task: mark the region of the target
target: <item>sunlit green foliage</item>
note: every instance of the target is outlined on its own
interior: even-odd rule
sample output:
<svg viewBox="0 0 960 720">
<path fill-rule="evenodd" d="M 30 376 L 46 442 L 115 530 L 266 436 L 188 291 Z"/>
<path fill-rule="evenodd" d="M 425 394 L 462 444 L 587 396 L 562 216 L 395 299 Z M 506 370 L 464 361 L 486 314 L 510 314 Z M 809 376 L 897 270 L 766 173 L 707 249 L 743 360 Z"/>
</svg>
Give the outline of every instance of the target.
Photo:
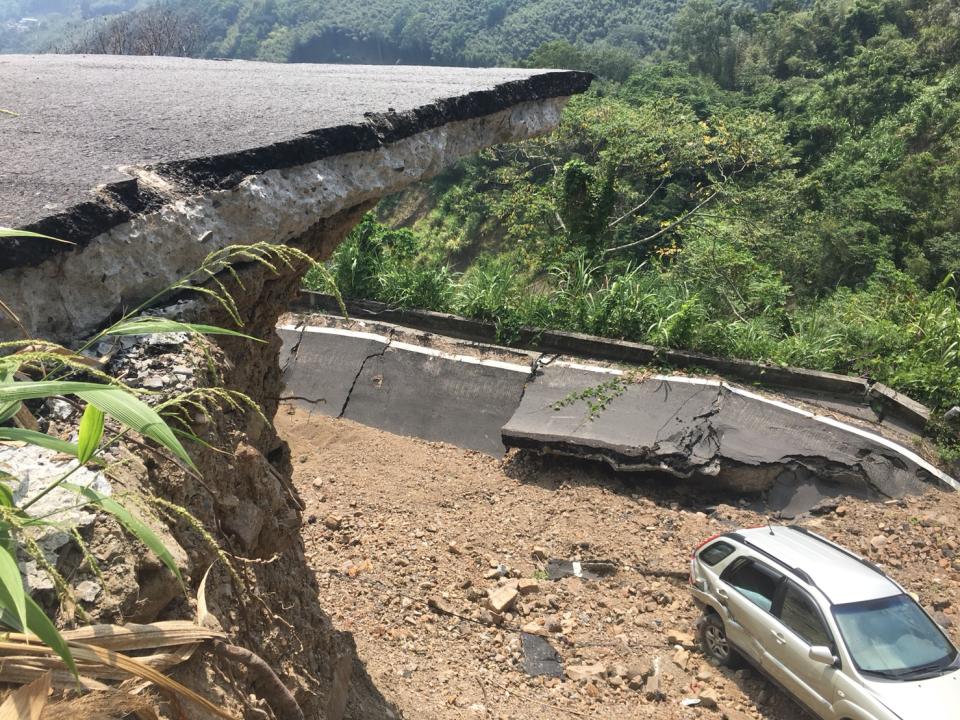
<svg viewBox="0 0 960 720">
<path fill-rule="evenodd" d="M 399 216 L 390 208 L 404 206 L 407 225 L 402 284 L 373 259 L 392 231 L 366 222 L 363 246 L 353 237 L 333 259 L 345 292 L 404 305 L 410 295 L 392 290 L 432 280 L 430 306 L 495 321 L 505 334 L 523 324 L 581 331 L 718 354 L 855 374 L 882 381 L 941 409 L 960 403 L 960 317 L 956 294 L 960 247 L 960 10 L 948 0 L 819 0 L 809 3 L 779 1 L 764 13 L 745 3 L 691 0 L 678 14 L 670 47 L 656 62 L 637 60 L 625 82 L 604 81 L 570 104 L 558 132 L 546 138 L 488 151 L 434 180 L 419 211 L 411 214 L 402 198 L 378 211 L 383 222 Z M 552 42 L 533 55 L 573 67 L 601 67 L 588 49 Z M 358 278 L 344 276 L 347 258 Z"/>
</svg>

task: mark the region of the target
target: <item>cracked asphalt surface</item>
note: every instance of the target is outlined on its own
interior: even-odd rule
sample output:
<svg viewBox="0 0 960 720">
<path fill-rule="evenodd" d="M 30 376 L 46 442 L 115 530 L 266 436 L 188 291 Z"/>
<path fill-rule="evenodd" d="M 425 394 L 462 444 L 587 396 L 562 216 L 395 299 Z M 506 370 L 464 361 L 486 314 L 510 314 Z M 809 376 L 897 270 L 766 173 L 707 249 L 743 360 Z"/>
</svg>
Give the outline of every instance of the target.
<svg viewBox="0 0 960 720">
<path fill-rule="evenodd" d="M 658 375 L 648 370 L 608 367 L 587 361 L 479 345 L 381 323 L 340 321 L 328 316 L 313 316 L 307 329 L 284 329 L 286 397 L 296 397 L 302 407 L 328 416 L 343 417 L 403 435 L 447 442 L 500 457 L 510 447 L 604 460 L 617 471 L 659 471 L 684 481 L 697 476 L 742 492 L 765 493 L 773 507 L 791 518 L 808 510 L 824 496 L 843 494 L 875 499 L 917 494 L 936 482 L 906 447 L 896 451 L 881 437 L 867 434 L 829 414 L 817 414 L 706 376 Z M 490 359 L 495 352 L 506 353 L 505 359 Z M 321 395 L 327 402 L 310 402 Z"/>
<path fill-rule="evenodd" d="M 422 127 L 479 116 L 528 100 L 572 94 L 585 88 L 590 79 L 585 74 L 531 70 L 289 64 L 120 56 L 0 55 L 0 84 L 3 88 L 2 106 L 17 116 L 0 115 L 0 226 L 23 227 L 88 200 L 94 187 L 130 180 L 124 166 L 151 166 L 233 154 L 263 150 L 293 140 L 310 141 L 267 160 L 272 167 L 284 167 L 307 161 L 295 152 L 334 154 L 360 150 L 393 132 L 411 134 Z M 388 117 L 375 128 L 369 121 L 373 115 Z M 355 130 L 330 133 L 336 128 Z"/>
</svg>

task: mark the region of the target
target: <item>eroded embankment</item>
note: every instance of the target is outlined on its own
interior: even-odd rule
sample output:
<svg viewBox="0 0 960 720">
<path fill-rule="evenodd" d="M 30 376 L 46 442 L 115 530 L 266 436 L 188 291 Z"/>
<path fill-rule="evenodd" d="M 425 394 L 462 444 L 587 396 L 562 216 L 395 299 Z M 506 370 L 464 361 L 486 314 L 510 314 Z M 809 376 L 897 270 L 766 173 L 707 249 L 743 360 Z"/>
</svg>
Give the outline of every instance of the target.
<svg viewBox="0 0 960 720">
<path fill-rule="evenodd" d="M 71 344 L 196 268 L 209 253 L 236 244 L 285 244 L 323 260 L 377 199 L 490 144 L 524 139 L 553 129 L 568 95 L 585 89 L 587 76 L 563 72 L 319 68 L 133 58 L 4 58 L 0 61 L 7 106 L 21 113 L 0 153 L 2 224 L 26 226 L 74 241 L 74 246 L 40 245 L 36 241 L 0 240 L 0 294 L 18 318 L 0 320 L 0 337 L 38 336 Z M 160 517 L 149 520 L 167 536 L 192 592 L 212 564 L 206 588 L 207 607 L 235 643 L 258 653 L 290 689 L 307 717 L 340 717 L 372 718 L 396 716 L 357 662 L 350 636 L 336 631 L 318 601 L 300 537 L 303 503 L 290 481 L 289 453 L 271 425 L 246 406 L 224 404 L 208 414 L 187 406 L 183 420 L 204 444 L 189 445 L 201 475 L 187 473 L 141 442 L 120 447 L 123 490 L 133 496 L 152 496 L 172 505 L 146 504 Z M 224 386 L 251 397 L 272 419 L 281 393 L 276 322 L 297 292 L 304 264 L 288 266 L 273 255 L 274 267 L 244 259 L 203 286 L 233 295 L 235 307 L 187 290 L 163 301 L 165 315 L 227 327 L 239 316 L 245 332 L 265 342 L 226 337 L 200 341 L 138 341 L 108 350 L 104 368 L 165 398 L 199 388 Z M 109 580 L 104 592 L 83 606 L 94 620 L 191 618 L 195 612 L 167 570 L 124 540 L 113 522 L 100 517 L 86 533 Z M 182 681 L 250 718 L 277 711 L 257 677 L 202 650 L 176 672 Z M 75 553 L 60 556 L 72 585 L 90 578 Z M 203 533 L 209 533 L 232 559 L 240 577 L 232 579 Z M 63 435 L 76 429 L 77 414 L 68 413 L 47 428 Z M 203 525 L 203 532 L 175 507 L 183 507 Z"/>
</svg>

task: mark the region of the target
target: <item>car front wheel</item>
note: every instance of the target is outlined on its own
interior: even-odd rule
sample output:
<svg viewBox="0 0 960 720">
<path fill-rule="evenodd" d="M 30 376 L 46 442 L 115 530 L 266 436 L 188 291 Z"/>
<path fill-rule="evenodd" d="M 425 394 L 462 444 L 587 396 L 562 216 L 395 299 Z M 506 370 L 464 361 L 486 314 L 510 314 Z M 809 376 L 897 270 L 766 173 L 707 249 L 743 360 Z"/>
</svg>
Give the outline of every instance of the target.
<svg viewBox="0 0 960 720">
<path fill-rule="evenodd" d="M 731 668 L 737 668 L 742 667 L 743 663 L 741 656 L 732 647 L 727 637 L 725 626 L 721 618 L 715 614 L 711 613 L 705 616 L 700 626 L 700 640 L 702 648 L 705 654 L 722 665 Z"/>
</svg>

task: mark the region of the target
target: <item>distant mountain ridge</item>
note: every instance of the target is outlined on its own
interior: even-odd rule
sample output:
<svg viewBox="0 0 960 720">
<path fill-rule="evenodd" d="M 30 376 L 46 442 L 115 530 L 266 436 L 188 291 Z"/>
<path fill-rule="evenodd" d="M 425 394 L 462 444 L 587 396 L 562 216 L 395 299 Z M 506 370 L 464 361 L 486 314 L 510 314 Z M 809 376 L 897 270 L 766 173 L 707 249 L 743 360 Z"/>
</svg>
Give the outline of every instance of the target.
<svg viewBox="0 0 960 720">
<path fill-rule="evenodd" d="M 215 0 L 196 10 L 211 42 L 206 51 L 209 55 L 309 62 L 350 62 L 469 65 L 494 65 L 525 57 L 544 43 L 557 40 L 586 44 L 603 42 L 644 54 L 666 45 L 673 16 L 683 2 L 676 0 L 479 0 L 468 4 L 458 0 L 384 0 L 373 4 L 351 0 L 327 0 L 319 3 L 290 0 L 267 3 L 256 0 Z"/>
</svg>

